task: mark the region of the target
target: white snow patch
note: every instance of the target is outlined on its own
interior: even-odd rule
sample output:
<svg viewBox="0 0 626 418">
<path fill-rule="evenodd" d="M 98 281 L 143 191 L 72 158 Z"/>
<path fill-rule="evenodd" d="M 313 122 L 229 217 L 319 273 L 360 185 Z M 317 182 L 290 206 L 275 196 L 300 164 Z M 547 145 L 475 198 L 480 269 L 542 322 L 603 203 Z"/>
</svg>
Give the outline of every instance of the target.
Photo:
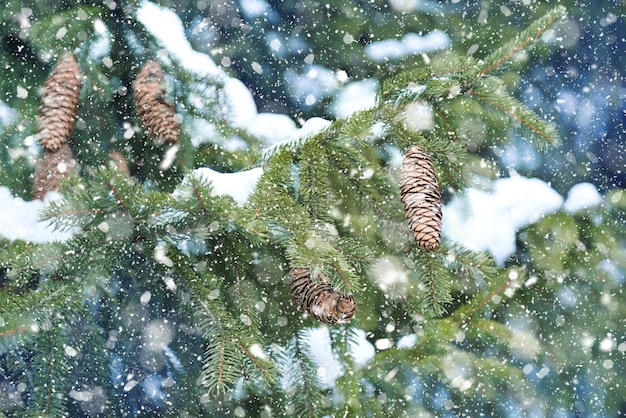
<svg viewBox="0 0 626 418">
<path fill-rule="evenodd" d="M 266 144 L 271 145 L 285 140 L 294 134 L 297 130 L 296 123 L 288 116 L 281 114 L 267 113 L 263 112 L 256 115 L 253 122 L 249 124 L 248 131 L 255 136 L 263 140 Z"/>
<path fill-rule="evenodd" d="M 339 91 L 330 109 L 337 118 L 347 118 L 356 111 L 368 109 L 372 107 L 376 104 L 376 93 L 378 86 L 378 81 L 375 79 L 368 79 L 348 83 Z"/>
<path fill-rule="evenodd" d="M 244 15 L 250 18 L 253 18 L 261 16 L 265 14 L 270 10 L 270 6 L 266 1 L 262 0 L 241 0 L 239 4 Z"/>
<path fill-rule="evenodd" d="M 162 350 L 172 342 L 175 334 L 175 330 L 171 323 L 164 319 L 154 319 L 142 331 L 142 336 L 144 343 L 143 349 L 148 350 L 153 352 Z"/>
<path fill-rule="evenodd" d="M 289 137 L 283 141 L 277 142 L 270 146 L 264 149 L 261 158 L 262 160 L 266 160 L 283 148 L 294 149 L 301 145 L 309 138 L 329 127 L 332 123 L 325 119 L 318 117 L 314 117 L 307 120 L 302 127 Z"/>
<path fill-rule="evenodd" d="M 339 81 L 335 72 L 325 67 L 316 64 L 312 64 L 307 67 L 303 73 L 299 73 L 292 69 L 287 69 L 284 74 L 284 78 L 292 94 L 307 106 L 314 106 L 320 99 L 332 96 L 339 86 Z"/>
<path fill-rule="evenodd" d="M 244 205 L 248 198 L 255 188 L 258 181 L 263 173 L 263 169 L 259 167 L 244 171 L 232 173 L 224 173 L 218 172 L 207 167 L 202 167 L 193 171 L 190 175 L 194 176 L 199 179 L 212 183 L 212 191 L 213 195 L 229 195 L 240 205 Z M 173 193 L 176 195 L 176 191 Z"/>
<path fill-rule="evenodd" d="M 398 296 L 402 294 L 406 285 L 408 282 L 408 273 L 404 270 L 402 261 L 398 258 L 392 255 L 388 255 L 375 260 L 370 269 L 370 274 L 376 283 L 384 292 L 389 293 L 390 296 Z"/>
<path fill-rule="evenodd" d="M 6 186 L 0 186 L 0 201 L 3 203 L 0 206 L 0 236 L 4 237 L 10 240 L 21 240 L 39 243 L 43 243 L 55 241 L 63 241 L 68 239 L 74 234 L 71 232 L 54 231 L 48 222 L 43 222 L 39 220 L 39 215 L 47 202 L 58 199 L 62 197 L 59 193 L 53 192 L 47 193 L 43 201 L 39 200 L 25 201 L 19 197 L 13 197 L 11 192 Z"/>
<path fill-rule="evenodd" d="M 13 122 L 16 118 L 18 114 L 15 110 L 10 107 L 5 103 L 1 101 L 0 102 L 0 126 L 5 126 Z"/>
<path fill-rule="evenodd" d="M 180 19 L 176 13 L 168 8 L 162 7 L 148 1 L 143 1 L 137 11 L 137 18 L 168 52 L 171 58 L 176 61 L 188 70 L 199 75 L 218 77 L 222 78 L 225 74 L 214 62 L 208 55 L 195 51 L 191 46 L 185 35 L 184 28 Z"/>
<path fill-rule="evenodd" d="M 409 33 L 403 36 L 401 40 L 393 39 L 388 39 L 371 43 L 365 47 L 364 51 L 367 56 L 374 61 L 378 62 L 401 59 L 411 55 L 425 53 L 443 49 L 449 46 L 451 42 L 447 34 L 440 30 L 435 30 L 425 35 L 419 35 L 415 33 Z"/>
<path fill-rule="evenodd" d="M 402 113 L 402 119 L 405 127 L 416 132 L 427 130 L 433 130 L 435 126 L 432 106 L 425 102 L 418 102 L 412 102 L 406 105 Z"/>
<path fill-rule="evenodd" d="M 88 402 L 92 400 L 93 398 L 93 392 L 89 391 L 80 391 L 72 390 L 69 392 L 69 396 L 73 399 L 77 401 L 84 402 Z"/>
<path fill-rule="evenodd" d="M 328 387 L 333 386 L 336 380 L 343 372 L 342 366 L 337 357 L 332 351 L 330 340 L 329 328 L 325 326 L 309 329 L 307 334 L 309 346 L 313 360 L 318 364 L 318 376 L 322 384 Z M 355 363 L 359 367 L 363 367 L 375 356 L 375 348 L 366 338 L 366 334 L 362 329 L 355 330 L 357 337 L 355 341 L 349 342 L 349 351 Z"/>
<path fill-rule="evenodd" d="M 516 251 L 515 238 L 517 230 L 537 221 L 543 216 L 560 209 L 563 203 L 563 198 L 545 182 L 539 179 L 516 176 L 493 181 L 493 190 L 489 191 L 470 188 L 461 196 L 455 197 L 443 210 L 443 232 L 448 238 L 461 243 L 472 250 L 490 252 L 498 264 L 502 265 L 506 259 Z"/>
<path fill-rule="evenodd" d="M 602 197 L 595 186 L 590 183 L 584 182 L 575 185 L 569 190 L 567 198 L 563 206 L 564 210 L 569 213 L 573 213 L 596 206 L 602 203 Z"/>
<path fill-rule="evenodd" d="M 415 334 L 408 334 L 403 336 L 398 340 L 397 344 L 397 348 L 402 349 L 409 349 L 414 347 L 417 343 L 417 335 Z"/>
<path fill-rule="evenodd" d="M 123 390 L 124 392 L 128 392 L 132 390 L 133 388 L 137 386 L 138 382 L 136 380 L 132 379 L 125 384 Z"/>
<path fill-rule="evenodd" d="M 194 50 L 186 37 L 183 25 L 178 15 L 171 10 L 157 5 L 148 1 L 143 1 L 137 11 L 137 18 L 158 41 L 163 47 L 167 55 L 161 54 L 161 58 L 170 58 L 187 70 L 199 76 L 223 82 L 223 87 L 221 91 L 227 110 L 225 117 L 231 125 L 256 133 L 262 128 L 262 135 L 258 135 L 269 144 L 285 139 L 296 130 L 295 124 L 287 115 L 278 115 L 268 116 L 263 113 L 259 114 L 253 97 L 245 85 L 238 79 L 229 76 L 224 70 L 217 66 L 210 56 Z M 258 1 L 246 3 L 250 8 L 258 11 L 265 2 Z M 273 128 L 269 129 L 270 118 Z"/>
</svg>

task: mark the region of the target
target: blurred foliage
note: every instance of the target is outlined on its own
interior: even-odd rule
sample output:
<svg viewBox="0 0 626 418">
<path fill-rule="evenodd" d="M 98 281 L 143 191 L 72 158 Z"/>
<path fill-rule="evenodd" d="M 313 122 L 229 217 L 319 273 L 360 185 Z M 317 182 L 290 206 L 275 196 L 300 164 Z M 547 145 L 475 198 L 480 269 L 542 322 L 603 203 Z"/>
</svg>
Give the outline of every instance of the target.
<svg viewBox="0 0 626 418">
<path fill-rule="evenodd" d="M 187 185 L 195 192 L 174 203 L 169 193 L 191 167 L 208 166 L 223 172 L 248 169 L 258 155 L 258 140 L 218 122 L 210 104 L 203 114 L 194 114 L 185 92 L 207 86 L 172 65 L 170 85 L 187 118 L 196 116 L 217 124 L 222 138 L 245 138 L 253 150 L 228 150 L 220 140 L 193 149 L 189 135 L 183 135 L 179 160 L 165 171 L 159 168 L 163 150 L 151 144 L 135 115 L 129 87 L 138 68 L 160 49 L 133 18 L 137 2 L 8 0 L 0 13 L 1 53 L 0 101 L 16 113 L 1 125 L 0 184 L 28 200 L 38 150 L 34 135 L 40 89 L 61 49 L 74 49 L 87 79 L 71 144 L 87 181 L 77 181 L 66 207 L 51 207 L 47 215 L 68 213 L 65 226 L 79 225 L 86 233 L 72 241 L 39 246 L 0 240 L 0 353 L 0 415 L 21 416 L 26 409 L 46 404 L 48 416 L 172 415 L 251 416 L 614 416 L 626 414 L 625 359 L 626 193 L 624 189 L 624 17 L 624 3 L 563 1 L 570 18 L 557 29 L 556 45 L 541 44 L 497 69 L 505 91 L 558 127 L 561 144 L 542 155 L 506 117 L 467 96 L 445 102 L 446 86 L 429 90 L 441 101 L 441 118 L 458 136 L 456 145 L 437 130 L 441 143 L 423 140 L 441 155 L 434 162 L 445 186 L 460 190 L 478 176 L 494 178 L 509 170 L 543 178 L 564 194 L 572 185 L 588 179 L 606 194 L 601 206 L 573 213 L 560 211 L 537 221 L 519 234 L 516 258 L 499 270 L 486 258 L 444 241 L 445 271 L 439 279 L 449 284 L 452 303 L 443 317 L 431 317 L 419 303 L 420 275 L 409 271 L 406 286 L 382 288 L 381 274 L 425 262 L 422 254 L 406 251 L 401 210 L 387 177 L 393 174 L 390 151 L 423 139 L 399 135 L 363 143 L 378 115 L 364 112 L 318 138 L 325 146 L 310 142 L 297 159 L 277 156 L 267 168 L 259 192 L 243 210 L 227 198 L 213 198 L 208 184 Z M 345 81 L 326 83 L 311 106 L 300 95 L 294 76 L 346 72 L 349 81 L 367 79 L 390 80 L 393 92 L 407 72 L 411 76 L 447 62 L 438 52 L 375 63 L 363 51 L 372 42 L 440 29 L 451 38 L 451 49 L 463 58 L 483 60 L 552 7 L 554 2 L 335 1 L 266 1 L 190 0 L 159 2 L 177 11 L 195 48 L 206 53 L 250 88 L 260 110 L 285 113 L 297 119 L 332 114 L 331 102 Z M 307 256 L 327 260 L 363 254 L 377 267 L 360 270 L 354 297 L 361 302 L 354 325 L 330 330 L 333 352 L 344 370 L 334 386 L 322 386 L 306 331 L 315 324 L 292 310 L 285 273 L 291 261 L 282 246 L 291 245 L 299 258 L 305 246 L 287 239 L 267 242 L 268 226 L 256 215 L 280 221 L 269 226 L 289 234 L 289 219 L 323 220 L 337 229 L 339 235 L 365 243 L 368 250 L 343 240 L 336 247 L 360 250 L 348 255 L 331 246 Z M 100 168 L 114 148 L 127 156 L 135 186 Z M 376 356 L 365 365 L 357 365 L 350 348 L 358 338 L 357 327 L 376 348 Z M 155 325 L 173 334 L 169 346 L 176 357 L 149 347 L 145 330 Z M 299 186 L 291 173 L 303 171 L 312 179 L 323 170 L 328 194 L 304 186 L 298 201 L 292 199 Z M 174 250 L 155 261 L 158 235 L 174 249 L 180 229 L 194 235 L 185 255 Z M 188 214 L 185 222 L 166 225 L 151 216 L 171 206 Z M 259 340 L 276 369 L 249 355 L 249 342 Z M 225 376 L 207 375 L 203 365 L 225 364 Z M 221 350 L 241 363 L 222 363 L 213 354 Z M 359 178 L 367 167 L 376 169 L 369 182 Z M 256 2 L 270 6 L 262 13 L 253 12 Z M 464 158 L 461 166 L 448 159 L 447 154 Z M 104 39 L 110 42 L 110 52 L 100 54 Z M 33 391 L 33 379 L 48 390 Z M 202 382 L 217 390 L 207 395 Z M 175 274 L 167 265 L 167 259 L 176 263 Z M 485 168 L 484 159 L 499 163 Z M 23 328 L 33 321 L 40 329 Z M 233 390 L 223 393 L 230 378 Z M 352 167 L 358 175 L 344 176 Z"/>
</svg>

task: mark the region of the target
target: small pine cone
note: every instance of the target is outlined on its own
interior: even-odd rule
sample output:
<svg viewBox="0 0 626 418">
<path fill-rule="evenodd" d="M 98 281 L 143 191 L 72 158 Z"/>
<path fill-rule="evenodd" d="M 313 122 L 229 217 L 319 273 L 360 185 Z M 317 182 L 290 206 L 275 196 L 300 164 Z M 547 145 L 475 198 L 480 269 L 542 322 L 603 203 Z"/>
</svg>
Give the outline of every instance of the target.
<svg viewBox="0 0 626 418">
<path fill-rule="evenodd" d="M 156 61 L 148 61 L 137 75 L 133 85 L 134 91 L 134 99 L 139 116 L 149 135 L 160 145 L 171 145 L 179 142 L 180 132 L 180 126 L 173 106 L 168 100 L 166 96 L 165 79 L 160 66 Z"/>
<path fill-rule="evenodd" d="M 418 146 L 414 146 L 407 151 L 402 163 L 399 181 L 401 201 L 404 205 L 405 214 L 408 222 L 408 226 L 419 246 L 428 250 L 434 250 L 438 248 L 441 239 L 442 213 L 441 196 L 433 164 L 428 155 Z"/>
<path fill-rule="evenodd" d="M 111 162 L 112 168 L 122 173 L 128 177 L 130 177 L 130 172 L 126 160 L 122 154 L 118 151 L 110 151 L 109 155 Z"/>
<path fill-rule="evenodd" d="M 77 172 L 77 165 L 75 161 L 70 147 L 66 144 L 61 144 L 60 148 L 55 151 L 44 149 L 41 157 L 38 162 L 34 180 L 33 195 L 33 199 L 43 199 L 48 191 L 58 191 L 61 183 L 73 173 Z"/>
<path fill-rule="evenodd" d="M 356 302 L 352 295 L 345 296 L 335 291 L 329 282 L 317 283 L 313 282 L 307 269 L 303 268 L 292 268 L 290 272 L 291 280 L 291 295 L 293 303 L 297 306 L 299 310 L 306 312 L 311 316 L 317 320 L 327 324 L 347 323 L 354 317 L 356 308 Z"/>
<path fill-rule="evenodd" d="M 82 85 L 82 76 L 77 62 L 72 53 L 64 53 L 60 57 L 50 76 L 46 80 L 39 109 L 38 124 L 38 138 L 44 148 L 50 151 L 57 151 L 70 137 L 77 114 L 80 92 Z"/>
</svg>

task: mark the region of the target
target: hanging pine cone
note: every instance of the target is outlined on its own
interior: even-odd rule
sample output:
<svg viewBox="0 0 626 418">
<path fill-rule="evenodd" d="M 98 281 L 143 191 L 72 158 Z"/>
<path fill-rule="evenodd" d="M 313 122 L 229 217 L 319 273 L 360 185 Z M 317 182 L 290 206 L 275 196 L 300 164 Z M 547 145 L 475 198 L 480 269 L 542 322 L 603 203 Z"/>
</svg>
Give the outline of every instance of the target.
<svg viewBox="0 0 626 418">
<path fill-rule="evenodd" d="M 114 169 L 118 171 L 123 173 L 125 176 L 130 177 L 130 172 L 125 157 L 118 151 L 111 151 L 109 154 L 111 164 Z"/>
<path fill-rule="evenodd" d="M 70 148 L 68 144 L 61 144 L 59 148 L 55 151 L 44 149 L 42 154 L 38 162 L 34 180 L 33 195 L 33 199 L 43 199 L 48 191 L 58 191 L 61 183 L 73 173 L 77 171 L 77 165 Z"/>
<path fill-rule="evenodd" d="M 46 80 L 40 105 L 38 120 L 38 134 L 39 140 L 45 149 L 52 151 L 58 150 L 70 137 L 77 114 L 80 92 L 82 85 L 82 76 L 77 62 L 72 53 L 64 53 L 60 57 L 50 76 Z"/>
<path fill-rule="evenodd" d="M 402 163 L 399 181 L 401 201 L 404 205 L 405 214 L 408 222 L 408 226 L 419 246 L 428 250 L 434 250 L 439 246 L 441 238 L 442 214 L 441 196 L 433 164 L 428 155 L 418 146 L 414 146 L 407 151 Z"/>
<path fill-rule="evenodd" d="M 136 77 L 133 85 L 134 91 L 134 99 L 139 116 L 149 135 L 160 145 L 171 145 L 179 142 L 180 132 L 180 128 L 173 105 L 169 102 L 166 96 L 165 79 L 160 66 L 156 61 L 148 61 L 143 67 Z"/>
<path fill-rule="evenodd" d="M 291 280 L 291 295 L 293 303 L 297 306 L 299 310 L 306 312 L 315 319 L 330 325 L 349 322 L 355 316 L 356 303 L 352 295 L 345 296 L 335 291 L 329 282 L 316 283 L 312 281 L 309 271 L 304 268 L 292 268 L 290 272 Z"/>
</svg>

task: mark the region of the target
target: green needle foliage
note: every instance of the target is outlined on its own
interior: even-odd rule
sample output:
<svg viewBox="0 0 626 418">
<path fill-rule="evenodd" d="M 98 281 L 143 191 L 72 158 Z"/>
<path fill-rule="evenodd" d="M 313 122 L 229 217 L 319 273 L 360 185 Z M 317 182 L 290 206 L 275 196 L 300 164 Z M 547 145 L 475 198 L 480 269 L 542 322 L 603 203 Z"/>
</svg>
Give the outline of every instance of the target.
<svg viewBox="0 0 626 418">
<path fill-rule="evenodd" d="M 75 48 L 86 77 L 80 123 L 70 143 L 83 169 L 63 185 L 63 198 L 48 203 L 40 218 L 59 230 L 73 232 L 73 239 L 42 244 L 2 241 L 0 245 L 0 374 L 11 396 L 0 393 L 0 415 L 12 416 L 254 416 L 416 416 L 433 408 L 408 389 L 414 382 L 449 393 L 450 403 L 464 407 L 476 401 L 490 409 L 505 390 L 522 404 L 534 394 L 514 356 L 518 348 L 514 331 L 491 313 L 514 294 L 526 272 L 521 268 L 498 269 L 487 256 L 444 239 L 437 251 L 420 250 L 409 234 L 399 195 L 397 173 L 388 156 L 418 145 L 431 156 L 443 191 L 461 191 L 468 183 L 468 142 L 464 127 L 472 117 L 490 124 L 489 112 L 497 112 L 500 123 L 527 131 L 538 145 L 556 143 L 556 134 L 548 123 L 517 101 L 497 72 L 535 42 L 565 13 L 558 6 L 482 60 L 448 53 L 385 78 L 374 106 L 333 122 L 324 130 L 268 148 L 252 134 L 227 122 L 228 110 L 220 98 L 223 81 L 191 74 L 174 62 L 136 20 L 134 1 L 125 6 L 71 7 L 37 22 L 32 31 L 40 37 L 31 48 L 56 55 L 64 48 Z M 145 56 L 159 57 L 175 88 L 170 88 L 182 121 L 182 139 L 172 165 L 162 166 L 165 150 L 153 144 L 134 117 L 128 87 Z M 341 375 L 332 386 L 325 382 L 314 351 L 326 342 L 312 341 L 310 331 L 321 324 L 297 311 L 290 296 L 289 270 L 305 266 L 315 279 L 326 276 L 335 291 L 354 295 L 358 309 L 354 321 L 331 328 L 328 339 Z M 225 172 L 261 167 L 264 172 L 245 203 L 217 193 L 213 184 L 190 173 L 207 162 Z M 89 22 L 97 19 L 109 28 L 114 67 L 89 62 L 89 51 L 100 38 Z M 216 128 L 212 146 L 193 146 L 189 126 L 200 121 Z M 375 356 L 365 365 L 357 363 L 354 348 L 362 344 L 362 334 L 377 343 Z M 108 165 L 108 151 L 119 149 L 129 162 L 130 176 Z M 542 224 L 526 232 L 529 241 L 535 240 L 552 226 Z M 70 28 L 60 46 L 49 41 L 65 23 Z M 230 152 L 223 146 L 234 137 L 247 146 Z M 2 179 L 22 174 L 14 164 L 2 169 Z M 396 340 L 415 337 L 409 348 L 394 347 Z M 30 115 L 36 114 L 37 100 L 29 96 Z M 389 271 L 402 277 L 391 283 L 384 282 Z M 14 145 L 23 134 L 14 131 L 7 141 Z M 19 131 L 35 132 L 34 123 L 26 122 Z M 552 263 L 550 256 L 536 256 L 536 263 Z M 114 139 L 117 135 L 130 140 L 123 148 Z M 28 183 L 14 178 L 11 185 Z"/>
</svg>

